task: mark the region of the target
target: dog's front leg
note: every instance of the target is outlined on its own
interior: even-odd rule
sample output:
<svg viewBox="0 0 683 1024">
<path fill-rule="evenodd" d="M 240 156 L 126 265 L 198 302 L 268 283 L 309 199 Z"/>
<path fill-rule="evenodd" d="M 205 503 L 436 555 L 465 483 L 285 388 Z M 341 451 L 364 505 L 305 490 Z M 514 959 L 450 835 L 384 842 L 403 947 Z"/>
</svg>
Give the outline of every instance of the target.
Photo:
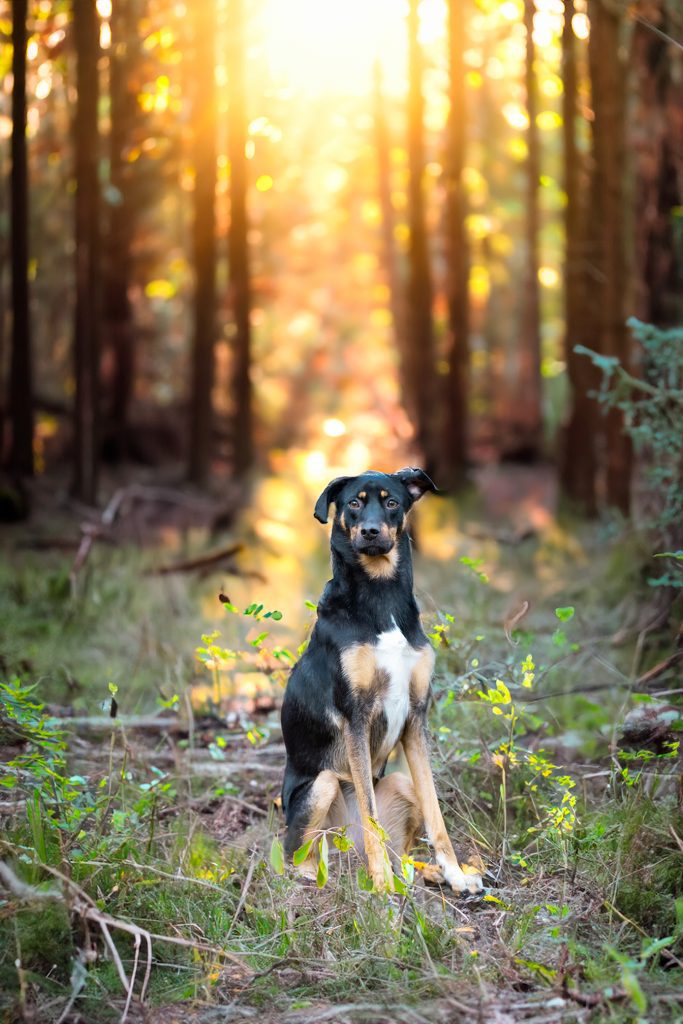
<svg viewBox="0 0 683 1024">
<path fill-rule="evenodd" d="M 376 890 L 392 889 L 391 871 L 385 871 L 385 864 L 387 857 L 379 836 L 369 819 L 377 820 L 377 809 L 373 781 L 367 721 L 362 720 L 347 722 L 344 731 L 344 738 L 349 767 L 356 795 L 363 831 L 365 852 L 367 857 L 369 874 Z"/>
<path fill-rule="evenodd" d="M 429 756 L 426 722 L 423 714 L 417 712 L 412 714 L 407 723 L 402 739 L 403 748 L 408 762 L 418 803 L 423 816 L 429 840 L 434 849 L 436 861 L 443 874 L 444 879 L 453 890 L 460 892 L 480 892 L 483 887 L 480 875 L 475 873 L 465 873 L 459 864 L 450 839 L 447 833 L 437 797 Z"/>
</svg>

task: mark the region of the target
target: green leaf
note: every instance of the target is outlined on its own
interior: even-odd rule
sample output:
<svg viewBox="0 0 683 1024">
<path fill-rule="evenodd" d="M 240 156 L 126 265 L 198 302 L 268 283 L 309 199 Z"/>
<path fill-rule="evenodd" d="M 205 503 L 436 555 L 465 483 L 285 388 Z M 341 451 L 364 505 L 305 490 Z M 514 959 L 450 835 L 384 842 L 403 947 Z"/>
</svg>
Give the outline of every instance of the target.
<svg viewBox="0 0 683 1024">
<path fill-rule="evenodd" d="M 393 874 L 393 885 L 394 891 L 398 894 L 402 896 L 408 896 L 408 888 L 405 881 L 398 876 L 399 875 Z"/>
<path fill-rule="evenodd" d="M 319 842 L 319 857 L 317 877 L 316 881 L 318 888 L 323 888 L 327 883 L 329 875 L 329 863 L 328 859 L 329 855 L 327 837 L 323 834 Z"/>
<path fill-rule="evenodd" d="M 336 848 L 342 852 L 346 852 L 350 849 L 354 848 L 355 845 L 353 839 L 347 836 L 345 830 L 341 830 L 340 834 L 333 836 L 333 842 Z"/>
<path fill-rule="evenodd" d="M 555 614 L 558 619 L 563 622 L 567 622 L 574 616 L 575 610 L 574 606 L 568 606 L 564 607 L 560 607 L 555 609 Z"/>
<path fill-rule="evenodd" d="M 672 935 L 651 942 L 644 948 L 640 959 L 644 961 L 656 953 L 672 944 L 675 940 L 676 936 Z"/>
<path fill-rule="evenodd" d="M 574 345 L 574 351 L 578 354 L 587 355 L 598 368 L 602 369 L 605 373 L 610 374 L 619 366 L 619 360 L 615 357 L 606 357 L 582 345 Z"/>
<path fill-rule="evenodd" d="M 380 823 L 373 817 L 369 815 L 368 820 L 372 829 L 377 835 L 382 843 L 386 844 L 389 840 L 389 836 Z"/>
<path fill-rule="evenodd" d="M 284 875 L 284 850 L 282 844 L 277 836 L 275 836 L 272 842 L 270 852 L 270 864 L 275 873 L 279 875 Z"/>
<path fill-rule="evenodd" d="M 357 869 L 357 883 L 359 888 L 363 891 L 371 892 L 374 888 L 373 883 L 365 867 L 362 866 Z"/>
<path fill-rule="evenodd" d="M 269 636 L 267 631 L 259 634 L 254 640 L 250 641 L 251 647 L 257 647 Z"/>
<path fill-rule="evenodd" d="M 314 839 L 310 839 L 295 851 L 293 855 L 293 864 L 297 866 L 301 865 L 309 856 Z"/>
<path fill-rule="evenodd" d="M 635 974 L 627 969 L 623 969 L 621 978 L 622 984 L 636 1009 L 641 1013 L 645 1013 L 647 1009 L 647 1000 Z"/>
<path fill-rule="evenodd" d="M 303 603 L 305 603 L 305 607 L 311 610 L 317 610 L 317 604 L 309 600 L 307 600 Z"/>
<path fill-rule="evenodd" d="M 268 614 L 270 614 L 273 620 L 278 621 L 279 621 L 283 618 L 283 614 L 280 610 L 275 610 Z"/>
</svg>

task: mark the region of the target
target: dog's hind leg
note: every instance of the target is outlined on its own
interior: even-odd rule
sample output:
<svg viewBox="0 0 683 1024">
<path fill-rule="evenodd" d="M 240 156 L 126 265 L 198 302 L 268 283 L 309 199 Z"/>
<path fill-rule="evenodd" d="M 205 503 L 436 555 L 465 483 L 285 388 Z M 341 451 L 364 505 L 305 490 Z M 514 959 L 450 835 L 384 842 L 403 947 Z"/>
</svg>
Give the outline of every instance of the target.
<svg viewBox="0 0 683 1024">
<path fill-rule="evenodd" d="M 324 770 L 316 777 L 288 825 L 285 846 L 286 853 L 290 858 L 297 849 L 310 839 L 314 839 L 319 832 L 329 826 L 329 820 L 334 808 L 334 818 L 344 817 L 344 798 L 337 778 L 332 771 Z M 297 870 L 306 877 L 316 877 L 317 867 L 314 847 L 303 863 L 297 866 Z"/>
<path fill-rule="evenodd" d="M 378 820 L 389 837 L 387 847 L 393 870 L 400 875 L 401 858 L 411 851 L 423 826 L 423 819 L 412 782 L 409 777 L 401 772 L 394 772 L 380 779 L 375 788 L 377 806 Z"/>
</svg>

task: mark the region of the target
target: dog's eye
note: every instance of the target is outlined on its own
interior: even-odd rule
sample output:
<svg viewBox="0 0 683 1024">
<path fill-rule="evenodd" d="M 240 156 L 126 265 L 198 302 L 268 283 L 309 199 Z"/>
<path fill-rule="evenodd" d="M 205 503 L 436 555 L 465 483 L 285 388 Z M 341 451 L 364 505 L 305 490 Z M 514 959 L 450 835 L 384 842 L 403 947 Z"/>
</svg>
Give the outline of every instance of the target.
<svg viewBox="0 0 683 1024">
<path fill-rule="evenodd" d="M 351 499 L 348 504 L 349 504 L 349 508 L 353 509 L 357 509 L 361 508 L 361 504 L 359 500 L 357 499 Z"/>
<path fill-rule="evenodd" d="M 398 501 L 390 497 L 386 502 L 386 508 L 390 509 L 394 509 L 398 507 L 399 503 Z"/>
</svg>

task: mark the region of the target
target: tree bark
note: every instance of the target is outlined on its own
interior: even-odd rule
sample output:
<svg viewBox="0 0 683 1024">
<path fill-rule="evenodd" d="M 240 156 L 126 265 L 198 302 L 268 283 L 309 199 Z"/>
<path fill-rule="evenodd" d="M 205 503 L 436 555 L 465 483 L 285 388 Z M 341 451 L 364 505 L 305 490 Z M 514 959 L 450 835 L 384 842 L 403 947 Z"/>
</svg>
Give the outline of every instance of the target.
<svg viewBox="0 0 683 1024">
<path fill-rule="evenodd" d="M 217 119 L 216 108 L 215 59 L 216 17 L 214 0 L 195 5 L 195 107 L 193 120 L 195 133 L 194 251 L 195 275 L 194 318 L 189 466 L 189 478 L 199 485 L 206 485 L 210 474 L 212 449 L 212 391 L 214 376 L 214 351 L 216 327 L 216 243 L 215 239 L 216 141 Z"/>
<path fill-rule="evenodd" d="M 12 102 L 11 173 L 11 255 L 12 335 L 9 406 L 10 420 L 10 440 L 8 458 L 8 468 L 12 474 L 20 477 L 33 475 L 33 393 L 28 273 L 29 250 L 28 227 L 28 181 L 26 127 L 27 112 L 26 93 L 27 0 L 15 0 L 12 6 L 13 81 Z"/>
<path fill-rule="evenodd" d="M 634 302 L 636 317 L 661 327 L 673 326 L 683 320 L 683 297 L 680 286 L 683 262 L 676 250 L 672 212 L 683 204 L 683 85 L 680 81 L 683 62 L 672 46 L 650 26 L 636 20 L 633 27 L 629 65 L 632 82 L 633 101 L 629 118 L 629 150 L 634 153 L 635 186 Z M 636 15 L 642 9 L 645 17 L 661 32 L 674 37 L 676 33 L 666 0 L 640 0 L 635 6 Z M 673 60 L 678 62 L 678 73 L 674 73 Z"/>
<path fill-rule="evenodd" d="M 630 370 L 630 337 L 625 325 L 625 298 L 627 279 L 625 258 L 626 246 L 624 227 L 625 191 L 625 126 L 624 122 L 625 70 L 619 52 L 620 38 L 620 14 L 601 0 L 589 0 L 590 35 L 589 58 L 594 118 L 593 122 L 595 195 L 599 241 L 596 257 L 598 279 L 592 299 L 598 312 L 600 351 L 605 355 L 618 358 L 625 370 Z M 630 507 L 632 445 L 624 430 L 623 415 L 619 409 L 608 411 L 605 423 L 606 468 L 605 491 L 607 504 L 628 515 Z"/>
<path fill-rule="evenodd" d="M 136 216 L 133 191 L 134 169 L 126 159 L 125 151 L 131 140 L 139 109 L 134 84 L 134 72 L 137 54 L 137 14 L 138 0 L 118 0 L 113 4 L 110 22 L 112 35 L 109 65 L 110 71 L 110 181 L 114 194 L 109 208 L 107 242 L 107 261 L 104 300 L 104 320 L 107 343 L 111 352 L 112 368 L 107 414 L 112 432 L 113 454 L 117 460 L 127 455 L 127 427 L 135 380 L 135 351 L 132 307 L 129 294 L 132 270 L 132 249 Z"/>
<path fill-rule="evenodd" d="M 464 55 L 465 47 L 465 13 L 463 0 L 450 0 L 448 28 L 449 54 L 449 92 L 450 108 L 446 138 L 446 196 L 445 219 L 447 237 L 449 334 L 447 355 L 448 367 L 444 392 L 444 433 L 441 447 L 442 465 L 439 476 L 444 486 L 459 487 L 464 483 L 467 463 L 469 367 L 469 253 L 466 226 L 467 203 L 463 177 L 466 149 L 466 88 Z"/>
<path fill-rule="evenodd" d="M 428 473 L 438 463 L 434 432 L 434 336 L 432 314 L 432 285 L 424 206 L 424 136 L 423 118 L 424 104 L 422 91 L 423 57 L 418 37 L 419 19 L 418 12 L 419 0 L 410 0 L 408 15 L 409 79 L 408 112 L 408 148 L 409 178 L 408 191 L 410 236 L 408 253 L 409 265 L 408 299 L 407 378 L 411 384 L 409 393 L 405 396 L 407 408 L 414 424 L 417 444 L 424 457 Z"/>
<path fill-rule="evenodd" d="M 251 366 L 250 289 L 248 239 L 247 194 L 248 174 L 246 154 L 247 128 L 246 95 L 244 58 L 245 48 L 245 0 L 230 0 L 228 11 L 230 25 L 228 34 L 227 57 L 229 80 L 228 147 L 231 172 L 230 183 L 231 216 L 228 243 L 232 305 L 235 326 L 233 387 L 234 391 L 233 456 L 235 476 L 243 477 L 253 464 L 253 432 Z"/>
<path fill-rule="evenodd" d="M 562 78 L 564 87 L 562 105 L 564 186 L 567 199 L 564 214 L 565 236 L 565 334 L 564 351 L 570 388 L 568 417 L 562 432 L 560 458 L 560 480 L 563 494 L 586 515 L 594 515 L 596 511 L 596 454 L 597 412 L 595 400 L 588 394 L 597 384 L 592 363 L 586 357 L 575 354 L 574 348 L 578 343 L 591 347 L 593 323 L 584 268 L 584 221 L 589 207 L 583 201 L 581 185 L 582 178 L 580 157 L 576 140 L 577 74 L 576 39 L 572 26 L 574 0 L 565 0 L 562 42 Z"/>
<path fill-rule="evenodd" d="M 528 154 L 526 172 L 526 259 L 520 356 L 519 393 L 519 406 L 523 411 L 523 447 L 530 455 L 539 455 L 542 443 L 542 397 L 541 374 L 540 301 L 538 273 L 540 216 L 539 207 L 540 149 L 538 127 L 536 121 L 538 110 L 538 83 L 534 65 L 536 57 L 533 35 L 534 0 L 524 0 L 524 22 L 526 30 L 526 50 L 525 73 L 526 100 L 529 123 L 527 135 Z"/>
<path fill-rule="evenodd" d="M 86 504 L 96 504 L 99 455 L 99 405 L 100 399 L 99 376 L 99 245 L 100 193 L 98 175 L 99 142 L 98 127 L 98 101 L 99 20 L 94 0 L 73 0 L 73 24 L 77 69 L 77 96 L 74 131 L 76 193 L 75 200 L 76 289 L 74 346 L 75 364 L 74 448 L 75 452 L 74 494 Z"/>
<path fill-rule="evenodd" d="M 391 175 L 390 140 L 382 88 L 382 73 L 380 61 L 377 60 L 374 67 L 374 127 L 378 180 L 378 192 L 381 214 L 381 234 L 384 268 L 389 292 L 390 304 L 402 391 L 406 393 L 407 385 L 405 312 L 399 274 L 394 236 L 395 220 L 395 213 L 391 195 Z"/>
</svg>

